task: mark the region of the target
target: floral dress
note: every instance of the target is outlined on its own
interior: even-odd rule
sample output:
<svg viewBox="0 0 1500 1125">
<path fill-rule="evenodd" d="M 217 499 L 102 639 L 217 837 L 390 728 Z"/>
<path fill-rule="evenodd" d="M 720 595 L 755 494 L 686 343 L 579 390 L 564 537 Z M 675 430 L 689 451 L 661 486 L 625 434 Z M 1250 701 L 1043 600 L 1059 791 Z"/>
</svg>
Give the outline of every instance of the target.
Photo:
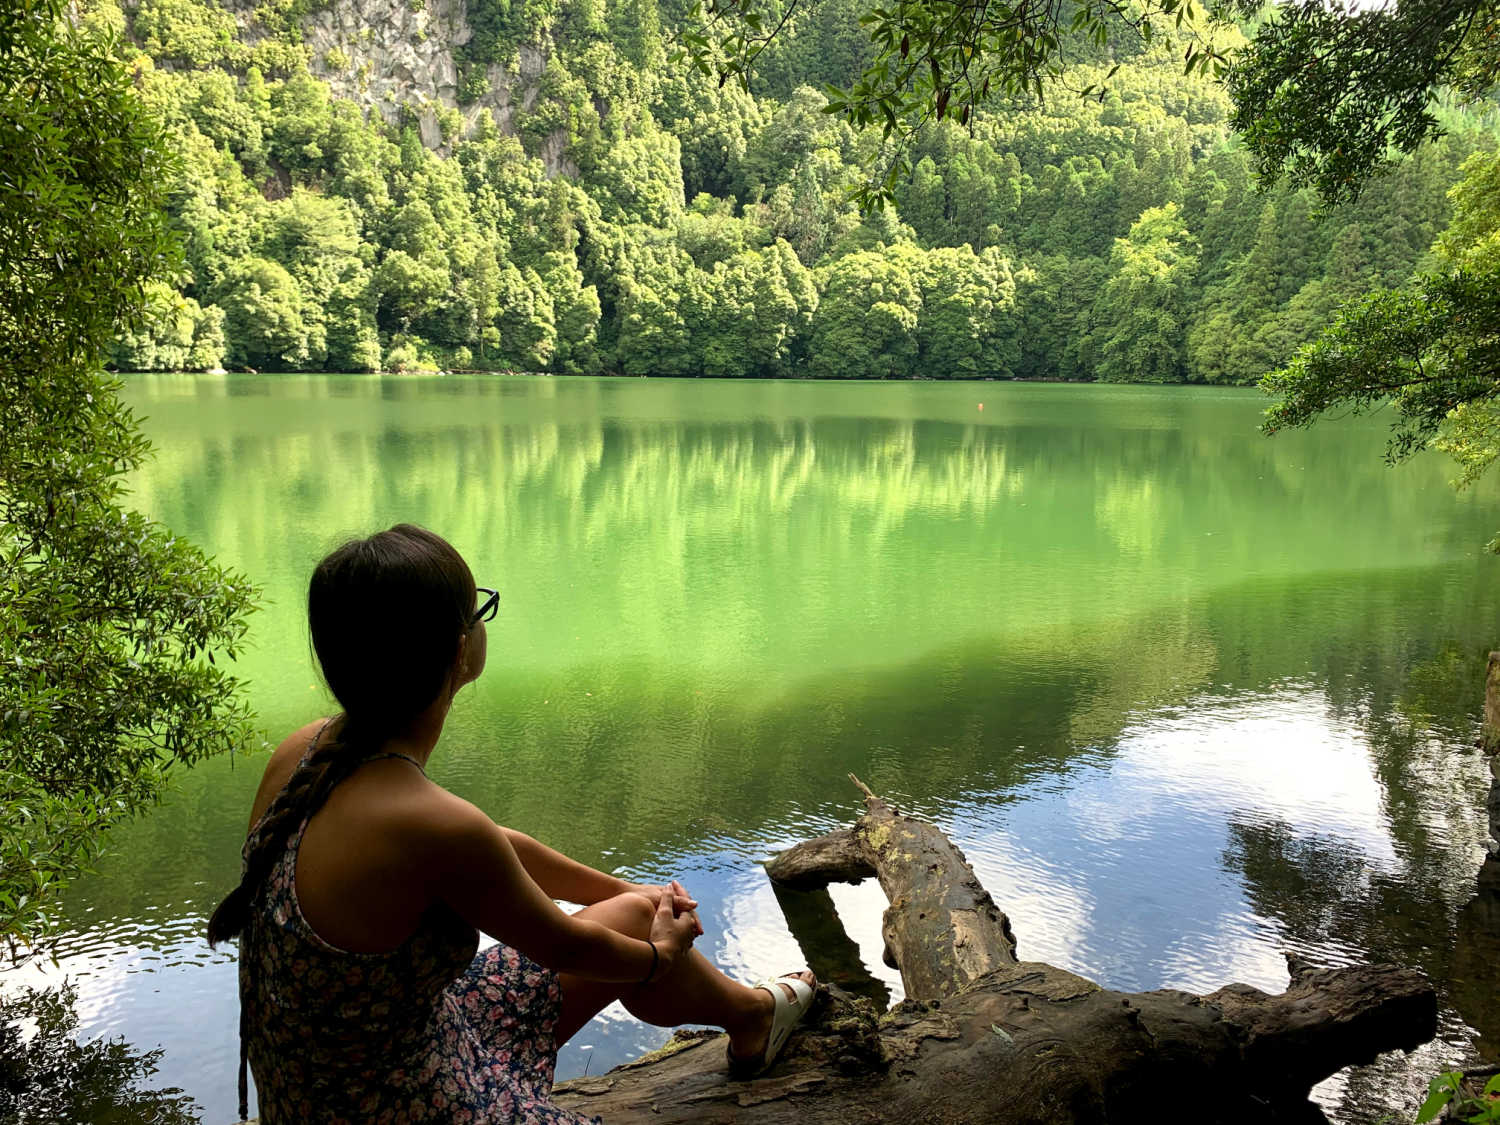
<svg viewBox="0 0 1500 1125">
<path fill-rule="evenodd" d="M 255 1077 L 262 1125 L 405 1125 L 416 1122 L 569 1125 L 597 1121 L 550 1104 L 557 1045 L 554 1034 L 562 1000 L 558 975 L 502 943 L 476 954 L 479 933 L 444 905 L 431 908 L 405 943 L 389 953 L 352 953 L 323 942 L 304 918 L 295 893 L 294 875 L 305 819 L 259 892 L 241 942 L 239 973 L 244 1044 Z M 258 825 L 246 845 L 246 854 L 258 836 Z"/>
</svg>

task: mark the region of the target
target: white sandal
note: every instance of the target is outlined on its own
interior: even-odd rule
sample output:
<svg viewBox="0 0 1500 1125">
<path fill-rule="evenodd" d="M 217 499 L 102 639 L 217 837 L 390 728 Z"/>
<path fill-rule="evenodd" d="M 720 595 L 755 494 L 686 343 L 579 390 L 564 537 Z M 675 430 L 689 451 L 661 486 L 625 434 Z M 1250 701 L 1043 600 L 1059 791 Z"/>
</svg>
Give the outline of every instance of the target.
<svg viewBox="0 0 1500 1125">
<path fill-rule="evenodd" d="M 740 1079 L 753 1078 L 769 1069 L 790 1037 L 793 1030 L 804 1019 L 811 1007 L 816 990 L 816 982 L 810 985 L 797 974 L 786 974 L 778 978 L 759 982 L 753 987 L 767 990 L 772 996 L 774 1003 L 772 1023 L 765 1046 L 760 1055 L 750 1058 L 737 1058 L 727 1046 L 730 1077 Z M 793 991 L 793 996 L 789 998 L 783 984 Z"/>
</svg>

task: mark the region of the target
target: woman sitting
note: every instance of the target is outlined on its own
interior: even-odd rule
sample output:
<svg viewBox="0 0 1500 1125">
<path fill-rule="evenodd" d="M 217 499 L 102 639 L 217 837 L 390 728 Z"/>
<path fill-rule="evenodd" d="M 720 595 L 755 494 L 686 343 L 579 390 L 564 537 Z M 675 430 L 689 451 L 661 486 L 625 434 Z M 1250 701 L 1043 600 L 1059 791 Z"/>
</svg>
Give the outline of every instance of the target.
<svg viewBox="0 0 1500 1125">
<path fill-rule="evenodd" d="M 498 826 L 477 808 L 429 780 L 425 772 L 456 692 L 479 677 L 486 663 L 486 621 L 496 613 L 497 594 L 477 589 L 466 563 L 445 540 L 416 526 L 402 525 L 340 547 L 319 564 L 309 586 L 308 613 L 315 654 L 343 713 L 297 729 L 274 752 L 254 803 L 241 883 L 219 906 L 208 925 L 210 943 L 240 936 L 241 1059 L 240 1116 L 246 1116 L 245 1056 L 255 1074 L 262 1123 L 556 1122 L 582 1119 L 549 1103 L 557 1048 L 616 998 L 636 1017 L 656 1025 L 711 1024 L 728 1031 L 731 1072 L 748 1076 L 768 1067 L 809 1005 L 816 981 L 805 971 L 751 988 L 730 980 L 691 947 L 701 928 L 685 888 L 633 885 L 580 864 L 519 832 Z M 479 929 L 501 942 L 476 956 Z M 553 899 L 586 905 L 570 916 Z"/>
</svg>

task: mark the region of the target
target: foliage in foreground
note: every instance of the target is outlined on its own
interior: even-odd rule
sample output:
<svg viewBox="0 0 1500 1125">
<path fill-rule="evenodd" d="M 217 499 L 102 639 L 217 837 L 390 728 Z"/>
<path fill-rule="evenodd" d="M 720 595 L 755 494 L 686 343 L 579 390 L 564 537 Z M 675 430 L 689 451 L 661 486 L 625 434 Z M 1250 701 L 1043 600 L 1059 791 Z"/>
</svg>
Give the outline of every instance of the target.
<svg viewBox="0 0 1500 1125">
<path fill-rule="evenodd" d="M 1434 92 L 1450 88 L 1471 99 L 1485 94 L 1500 76 L 1500 5 L 1494 0 L 1407 0 L 1399 4 L 1366 4 L 1353 0 L 1293 0 L 1273 5 L 1246 0 L 1008 0 L 976 5 L 958 0 L 856 0 L 849 12 L 869 37 L 856 71 L 832 93 L 831 108 L 857 127 L 872 125 L 903 143 L 862 192 L 867 203 L 894 203 L 897 183 L 910 171 L 903 144 L 926 124 L 949 117 L 966 126 L 984 107 L 1063 86 L 1083 43 L 1099 47 L 1137 38 L 1146 42 L 1176 34 L 1186 72 L 1225 78 L 1235 104 L 1234 120 L 1267 183 L 1285 171 L 1296 184 L 1312 184 L 1326 201 L 1357 198 L 1361 185 L 1396 152 L 1409 154 L 1432 135 L 1437 122 L 1430 106 Z M 705 75 L 744 81 L 815 3 L 802 0 L 695 0 L 682 38 L 682 53 Z M 1106 97 L 1114 71 L 1080 87 L 1083 93 Z M 1237 17 L 1253 24 L 1251 47 L 1245 51 L 1232 23 Z"/>
<path fill-rule="evenodd" d="M 862 28 L 869 41 L 857 71 L 831 90 L 828 111 L 843 115 L 854 128 L 876 127 L 890 144 L 876 176 L 856 187 L 862 206 L 883 208 L 897 201 L 899 183 L 910 174 L 909 142 L 930 124 L 948 119 L 966 127 L 981 109 L 1009 101 L 1041 100 L 1050 88 L 1067 87 L 1070 67 L 1083 54 L 1134 38 L 1148 44 L 1154 37 L 1185 30 L 1185 73 L 1222 74 L 1225 47 L 1215 43 L 1207 10 L 1189 0 L 996 0 L 979 6 L 962 0 L 896 0 L 892 3 L 857 3 L 847 15 Z M 695 0 L 689 11 L 678 54 L 705 76 L 716 75 L 721 84 L 732 76 L 746 86 L 763 53 L 796 26 L 799 11 L 818 7 L 812 0 Z M 1085 96 L 1097 92 L 1102 100 L 1118 66 L 1077 87 Z M 1231 45 L 1240 41 L 1232 28 L 1219 25 Z"/>
<path fill-rule="evenodd" d="M 1444 269 L 1423 274 L 1399 289 L 1374 292 L 1344 308 L 1333 323 L 1317 340 L 1300 351 L 1288 366 L 1267 376 L 1263 386 L 1282 399 L 1267 412 L 1266 432 L 1305 425 L 1338 407 L 1361 411 L 1391 403 L 1395 414 L 1387 458 L 1396 462 L 1433 443 L 1453 455 L 1460 465 L 1459 486 L 1474 482 L 1500 455 L 1500 155 L 1486 154 L 1470 158 L 1464 179 L 1454 190 L 1455 218 L 1437 244 L 1436 255 Z M 1500 536 L 1489 547 L 1500 553 Z"/>
<path fill-rule="evenodd" d="M 1326 204 L 1358 199 L 1394 152 L 1411 153 L 1442 131 L 1435 107 L 1441 94 L 1473 102 L 1492 90 L 1500 76 L 1500 5 L 1493 0 L 1424 0 L 1369 7 L 1297 0 L 1266 19 L 1230 73 L 1228 85 L 1237 107 L 1233 119 L 1257 161 L 1261 181 L 1312 185 Z M 1436 266 L 1396 288 L 1379 289 L 1343 308 L 1330 326 L 1261 384 L 1282 399 L 1267 412 L 1266 433 L 1309 423 L 1335 408 L 1361 411 L 1391 403 L 1395 414 L 1387 458 L 1394 463 L 1431 444 L 1451 454 L 1459 465 L 1458 488 L 1473 483 L 1500 454 L 1500 165 L 1493 154 L 1477 154 L 1464 166 L 1464 178 L 1450 193 L 1455 213 L 1451 228 L 1434 245 Z M 1500 553 L 1500 535 L 1488 547 Z"/>
<path fill-rule="evenodd" d="M 0 742 L 0 938 L 13 956 L 50 926 L 56 893 L 95 857 L 104 828 L 154 802 L 171 768 L 242 744 L 248 719 L 232 678 L 213 664 L 215 651 L 233 657 L 253 591 L 165 529 L 121 507 L 124 477 L 149 449 L 99 363 L 118 330 L 138 315 L 147 281 L 172 269 L 172 244 L 165 225 L 164 194 L 171 177 L 161 125 L 145 109 L 110 46 L 62 21 L 60 0 L 0 10 L 0 363 Z"/>
<path fill-rule="evenodd" d="M 1399 4 L 1366 4 L 1345 0 L 1298 0 L 1278 6 L 1260 24 L 1247 51 L 1236 54 L 1226 78 L 1236 106 L 1233 123 L 1256 158 L 1259 177 L 1269 183 L 1284 175 L 1295 184 L 1313 186 L 1324 201 L 1339 202 L 1358 197 L 1374 174 L 1397 154 L 1410 154 L 1437 133 L 1440 123 L 1434 109 L 1437 93 L 1472 101 L 1488 93 L 1500 77 L 1500 5 L 1494 0 L 1404 0 Z M 1233 0 L 1225 6 L 1253 12 L 1259 0 Z"/>
<path fill-rule="evenodd" d="M 156 1072 L 161 1050 L 138 1053 L 122 1039 L 98 1039 L 79 1043 L 75 989 L 68 985 L 53 991 L 28 990 L 8 997 L 0 1008 L 0 1121 L 10 1125 L 52 1125 L 63 1122 L 79 1125 L 191 1125 L 201 1120 L 192 1099 L 175 1088 L 149 1089 L 145 1085 Z"/>
<path fill-rule="evenodd" d="M 1414 1125 L 1422 1125 L 1435 1120 L 1446 1110 L 1450 1119 L 1466 1122 L 1470 1125 L 1487 1125 L 1500 1121 L 1500 1075 L 1491 1076 L 1478 1097 L 1471 1097 L 1464 1087 L 1464 1075 L 1461 1071 L 1444 1072 L 1430 1081 L 1428 1095 L 1418 1110 Z"/>
</svg>

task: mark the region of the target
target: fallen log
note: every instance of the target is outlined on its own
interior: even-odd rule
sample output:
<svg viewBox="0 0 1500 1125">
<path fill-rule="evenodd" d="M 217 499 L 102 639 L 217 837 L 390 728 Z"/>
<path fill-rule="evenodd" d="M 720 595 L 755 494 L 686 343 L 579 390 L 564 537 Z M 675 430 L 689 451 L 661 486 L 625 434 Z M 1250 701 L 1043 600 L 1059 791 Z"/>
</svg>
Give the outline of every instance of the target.
<svg viewBox="0 0 1500 1125">
<path fill-rule="evenodd" d="M 1500 750 L 1500 651 L 1489 652 L 1486 675 L 1486 686 L 1481 733 L 1481 747 L 1488 753 L 1495 753 Z"/>
<path fill-rule="evenodd" d="M 1480 891 L 1500 891 L 1500 651 L 1489 653 L 1486 681 L 1486 690 L 1480 744 L 1485 753 L 1490 755 L 1489 768 L 1492 779 L 1486 800 L 1490 839 L 1487 843 L 1486 856 L 1478 876 Z"/>
<path fill-rule="evenodd" d="M 602 1116 L 611 1125 L 633 1122 L 850 1123 L 865 1122 L 1106 1123 L 1154 1121 L 1237 1122 L 1322 1121 L 1322 1114 L 1306 1099 L 1312 1084 L 1391 1049 L 1410 1050 L 1436 1034 L 1436 994 L 1421 974 L 1391 965 L 1322 969 L 1289 960 L 1291 983 L 1279 996 L 1234 983 L 1204 997 L 1174 990 L 1120 994 L 1052 965 L 1018 960 L 1011 926 L 955 845 L 934 826 L 905 816 L 853 779 L 865 796 L 865 810 L 853 827 L 792 847 L 767 865 L 777 887 L 822 893 L 833 882 L 878 878 L 890 904 L 882 922 L 888 960 L 899 968 L 908 998 L 887 1011 L 838 985 L 820 986 L 818 1007 L 769 1073 L 748 1083 L 728 1080 L 723 1036 L 705 1032 L 681 1032 L 660 1051 L 596 1077 L 559 1083 L 554 1094 L 560 1105 Z M 817 950 L 803 946 L 821 979 Z"/>
</svg>

